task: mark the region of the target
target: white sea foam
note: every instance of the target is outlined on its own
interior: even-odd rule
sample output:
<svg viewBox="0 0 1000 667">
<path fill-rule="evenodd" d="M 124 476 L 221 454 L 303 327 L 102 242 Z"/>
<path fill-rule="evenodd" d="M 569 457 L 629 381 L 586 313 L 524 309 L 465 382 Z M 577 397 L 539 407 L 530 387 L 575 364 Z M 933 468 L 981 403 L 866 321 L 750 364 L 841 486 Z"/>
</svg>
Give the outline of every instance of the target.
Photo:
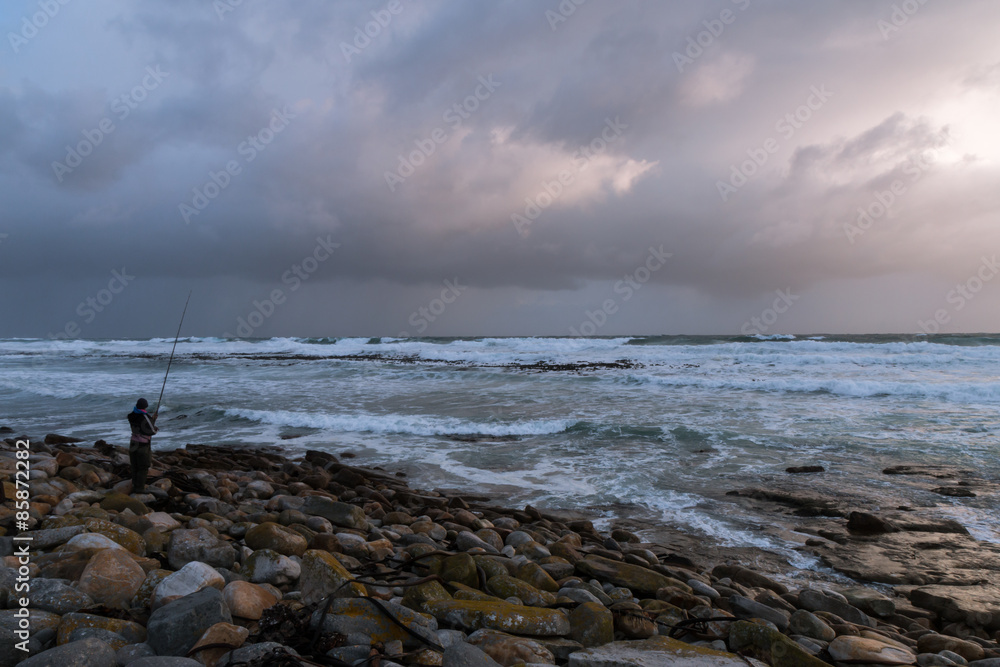
<svg viewBox="0 0 1000 667">
<path fill-rule="evenodd" d="M 992 404 L 1000 402 L 1000 382 L 943 382 L 931 383 L 820 377 L 813 375 L 800 378 L 776 377 L 709 377 L 690 375 L 679 375 L 665 376 L 632 374 L 620 380 L 627 383 L 654 384 L 666 387 L 693 388 L 708 390 L 726 390 L 792 393 L 814 393 L 821 392 L 856 398 L 887 397 L 929 399 L 940 399 L 957 403 L 979 403 Z"/>
<path fill-rule="evenodd" d="M 927 367 L 1000 361 L 1000 345 L 958 346 L 927 341 L 913 342 L 900 341 L 883 343 L 832 341 L 817 338 L 799 339 L 778 336 L 755 342 L 725 342 L 700 345 L 652 344 L 630 345 L 631 338 L 493 338 L 438 341 L 385 338 L 376 343 L 366 338 L 325 339 L 274 338 L 261 340 L 229 340 L 218 338 L 184 338 L 178 343 L 177 355 L 274 355 L 326 357 L 364 356 L 405 357 L 409 359 L 469 364 L 475 364 L 607 362 L 625 358 L 644 364 L 662 365 L 692 363 L 754 362 L 783 364 L 791 368 L 810 365 L 879 366 L 917 365 Z M 145 354 L 169 355 L 173 343 L 172 339 L 158 338 L 149 340 L 35 340 L 17 339 L 0 341 L 0 355 L 45 354 L 107 356 Z"/>
<path fill-rule="evenodd" d="M 408 434 L 428 436 L 443 435 L 478 435 L 498 437 L 505 436 L 527 436 L 560 433 L 574 424 L 573 420 L 540 420 L 508 423 L 496 422 L 475 422 L 456 418 L 421 415 L 388 414 L 382 415 L 361 413 L 349 414 L 335 414 L 281 410 L 225 409 L 226 415 L 248 419 L 263 423 L 293 427 L 313 428 L 336 432 L 361 432 L 390 434 Z"/>
</svg>

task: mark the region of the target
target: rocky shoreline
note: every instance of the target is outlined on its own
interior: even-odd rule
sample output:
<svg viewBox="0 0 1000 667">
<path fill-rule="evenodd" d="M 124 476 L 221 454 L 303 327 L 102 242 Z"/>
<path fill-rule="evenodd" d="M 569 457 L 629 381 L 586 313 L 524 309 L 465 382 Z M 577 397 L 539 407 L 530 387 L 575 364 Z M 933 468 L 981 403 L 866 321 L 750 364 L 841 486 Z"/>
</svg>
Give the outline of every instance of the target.
<svg viewBox="0 0 1000 667">
<path fill-rule="evenodd" d="M 276 449 L 194 446 L 155 454 L 149 493 L 130 495 L 127 449 L 99 441 L 92 447 L 51 434 L 31 443 L 29 456 L 18 459 L 18 438 L 7 437 L 0 448 L 3 503 L 0 513 L 0 665 L 50 666 L 289 665 L 420 665 L 454 667 L 543 664 L 597 667 L 636 665 L 971 665 L 1000 667 L 999 548 L 975 541 L 957 522 L 915 519 L 905 511 L 870 513 L 823 495 L 771 488 L 736 490 L 733 501 L 770 504 L 775 512 L 809 519 L 796 529 L 809 535 L 802 547 L 856 581 L 882 583 L 881 591 L 865 586 L 795 588 L 716 551 L 695 547 L 693 538 L 646 543 L 620 526 L 603 535 L 584 517 L 532 508 L 508 509 L 482 498 L 411 489 L 398 474 L 355 467 L 326 452 L 310 451 L 292 461 Z M 17 534 L 17 462 L 30 463 L 29 530 Z"/>
</svg>

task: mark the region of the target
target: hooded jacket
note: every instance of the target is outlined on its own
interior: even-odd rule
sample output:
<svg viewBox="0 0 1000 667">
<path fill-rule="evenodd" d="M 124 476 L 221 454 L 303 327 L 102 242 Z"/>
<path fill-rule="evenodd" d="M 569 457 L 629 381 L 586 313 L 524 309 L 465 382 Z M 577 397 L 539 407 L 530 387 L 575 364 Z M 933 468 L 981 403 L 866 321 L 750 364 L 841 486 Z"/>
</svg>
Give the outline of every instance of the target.
<svg viewBox="0 0 1000 667">
<path fill-rule="evenodd" d="M 132 441 L 144 444 L 150 443 L 150 439 L 158 430 L 153 424 L 147 412 L 138 408 L 134 408 L 127 417 L 131 429 L 132 437 Z"/>
</svg>

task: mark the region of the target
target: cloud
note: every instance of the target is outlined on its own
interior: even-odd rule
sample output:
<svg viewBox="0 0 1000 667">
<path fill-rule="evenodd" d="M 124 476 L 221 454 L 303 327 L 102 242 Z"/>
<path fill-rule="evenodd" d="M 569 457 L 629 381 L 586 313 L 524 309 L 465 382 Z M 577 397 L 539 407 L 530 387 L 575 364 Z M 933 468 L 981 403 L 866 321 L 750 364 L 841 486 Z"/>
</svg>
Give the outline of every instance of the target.
<svg viewBox="0 0 1000 667">
<path fill-rule="evenodd" d="M 752 56 L 742 54 L 724 53 L 716 59 L 702 63 L 685 75 L 679 89 L 682 103 L 692 107 L 703 107 L 730 102 L 741 96 L 754 69 L 755 60 Z"/>
<path fill-rule="evenodd" d="M 927 5 L 887 42 L 876 29 L 892 3 L 808 5 L 786 1 L 749 4 L 694 64 L 679 73 L 671 56 L 721 11 L 698 3 L 585 3 L 553 32 L 541 6 L 519 3 L 409 3 L 359 49 L 354 41 L 380 6 L 305 0 L 292 7 L 247 0 L 220 18 L 209 3 L 187 0 L 166 5 L 68 5 L 0 74 L 0 195 L 5 203 L 0 251 L 1 304 L 26 315 L 0 324 L 0 335 L 36 333 L 66 318 L 79 297 L 61 296 L 101 281 L 112 268 L 137 265 L 137 283 L 163 298 L 186 284 L 220 296 L 226 315 L 201 314 L 207 333 L 220 333 L 247 300 L 273 284 L 322 237 L 332 233 L 344 251 L 317 273 L 307 293 L 323 308 L 290 307 L 273 332 L 337 326 L 324 313 L 350 305 L 352 328 L 398 321 L 379 310 L 384 303 L 408 316 L 421 288 L 458 276 L 472 291 L 448 320 L 465 332 L 487 311 L 523 332 L 563 330 L 532 305 L 530 316 L 519 304 L 577 304 L 636 267 L 652 244 L 675 254 L 651 280 L 665 302 L 691 304 L 689 326 L 717 327 L 737 305 L 790 285 L 839 305 L 832 286 L 911 273 L 921 276 L 904 302 L 919 304 L 928 282 L 961 276 L 977 253 L 999 241 L 996 136 L 989 114 L 1000 54 L 988 27 L 1000 12 L 957 1 L 944 10 Z M 769 138 L 781 137 L 776 149 L 728 202 L 720 201 L 715 183 Z M 844 230 L 898 179 L 907 189 L 853 244 Z M 801 107 L 813 86 L 828 86 L 836 95 L 786 138 L 774 124 Z M 107 118 L 115 127 L 61 182 L 52 168 Z M 150 66 L 170 73 L 122 118 L 115 103 L 141 85 Z M 238 168 L 187 224 L 180 211 L 233 164 Z M 281 132 L 266 133 L 274 111 L 289 108 L 296 115 Z M 107 332 L 133 320 L 108 314 Z M 915 180 L 910 170 L 921 156 L 928 162 Z M 857 320 L 860 328 L 891 327 L 890 323 Z M 511 216 L 531 220 L 521 230 Z M 391 188 L 386 173 L 402 178 Z"/>
</svg>

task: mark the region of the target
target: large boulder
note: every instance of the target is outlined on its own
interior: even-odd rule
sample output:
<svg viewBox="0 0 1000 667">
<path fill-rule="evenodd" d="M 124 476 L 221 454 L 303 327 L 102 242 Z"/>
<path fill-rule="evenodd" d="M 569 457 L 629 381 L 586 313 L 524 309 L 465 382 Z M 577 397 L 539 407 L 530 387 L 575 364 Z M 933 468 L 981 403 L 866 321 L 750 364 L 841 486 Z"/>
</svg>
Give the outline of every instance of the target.
<svg viewBox="0 0 1000 667">
<path fill-rule="evenodd" d="M 621 633 L 626 639 L 644 639 L 656 635 L 658 631 L 656 623 L 646 615 L 639 605 L 630 601 L 621 601 L 613 604 L 611 610 L 614 616 L 614 627 L 616 631 Z"/>
<path fill-rule="evenodd" d="M 128 644 L 127 640 L 117 633 L 101 628 L 86 627 L 79 628 L 69 636 L 68 641 L 70 643 L 85 639 L 92 638 L 97 639 L 107 644 L 116 652 Z"/>
<path fill-rule="evenodd" d="M 108 521 L 93 518 L 84 521 L 89 532 L 103 535 L 119 544 L 132 553 L 142 556 L 146 551 L 146 542 L 140 534 L 124 526 Z"/>
<path fill-rule="evenodd" d="M 320 516 L 326 519 L 336 526 L 346 527 L 354 529 L 363 530 L 367 527 L 368 521 L 361 507 L 333 500 L 323 496 L 308 496 L 300 510 L 306 514 Z"/>
<path fill-rule="evenodd" d="M 190 562 L 197 561 L 205 563 L 213 567 L 232 569 L 236 559 L 236 552 L 231 545 L 215 536 L 212 532 L 205 528 L 196 528 L 192 529 L 179 529 L 171 532 L 167 550 L 168 564 L 177 571 Z"/>
<path fill-rule="evenodd" d="M 262 549 L 253 552 L 244 562 L 241 572 L 250 581 L 256 583 L 267 583 L 278 586 L 290 583 L 298 579 L 301 573 L 301 565 L 289 557 L 269 549 Z"/>
<path fill-rule="evenodd" d="M 951 651 L 970 661 L 981 660 L 985 658 L 985 651 L 980 645 L 970 641 L 935 633 L 929 633 L 922 636 L 918 639 L 917 649 L 921 653 L 939 653 L 946 650 Z"/>
<path fill-rule="evenodd" d="M 729 653 L 692 645 L 663 636 L 658 636 L 636 641 L 620 641 L 572 653 L 569 657 L 569 667 L 658 667 L 672 665 L 680 667 L 746 667 L 747 663 L 740 656 Z"/>
<path fill-rule="evenodd" d="M 438 600 L 425 602 L 425 607 L 434 617 L 448 625 L 468 632 L 484 628 L 499 630 L 515 634 L 539 636 L 563 636 L 569 634 L 571 629 L 568 617 L 562 610 L 516 605 L 501 601 L 459 600 Z"/>
<path fill-rule="evenodd" d="M 537 563 L 529 561 L 519 567 L 516 574 L 517 578 L 522 580 L 530 584 L 540 590 L 555 593 L 559 591 L 559 586 L 550 574 Z M 573 568 L 567 564 L 571 574 Z"/>
<path fill-rule="evenodd" d="M 603 605 L 600 599 L 596 596 L 594 592 L 584 588 L 564 588 L 559 591 L 557 595 L 568 599 L 578 604 L 591 603 L 597 603 Z"/>
<path fill-rule="evenodd" d="M 146 577 L 146 573 L 126 551 L 108 549 L 100 551 L 93 556 L 81 575 L 78 586 L 79 590 L 92 598 L 96 602 L 112 607 L 127 608 Z"/>
<path fill-rule="evenodd" d="M 782 595 L 788 592 L 787 587 L 755 571 L 736 565 L 732 565 L 720 564 L 713 568 L 712 575 L 719 579 L 728 577 L 733 581 L 747 587 L 754 588 L 764 588 L 772 591 L 779 595 Z"/>
<path fill-rule="evenodd" d="M 991 631 L 1000 630 L 1000 596 L 996 585 L 964 586 L 933 585 L 914 589 L 909 595 L 911 601 L 915 606 L 936 612 L 946 621 L 964 623 L 972 627 L 981 627 Z"/>
<path fill-rule="evenodd" d="M 556 597 L 553 593 L 540 590 L 520 579 L 507 575 L 499 575 L 489 579 L 486 587 L 488 592 L 502 599 L 506 599 L 510 597 L 517 597 L 528 606 L 547 607 L 555 605 Z"/>
<path fill-rule="evenodd" d="M 500 667 L 497 662 L 479 648 L 463 641 L 459 641 L 446 648 L 442 658 L 442 667 Z"/>
<path fill-rule="evenodd" d="M 183 597 L 208 587 L 222 590 L 225 585 L 225 580 L 219 572 L 207 564 L 196 561 L 192 561 L 176 572 L 167 576 L 156 586 L 151 601 L 152 608 L 157 608 L 172 598 Z"/>
<path fill-rule="evenodd" d="M 264 610 L 278 603 L 278 598 L 267 589 L 254 583 L 243 581 L 232 581 L 223 588 L 223 597 L 233 616 L 250 620 L 260 620 Z"/>
<path fill-rule="evenodd" d="M 479 582 L 476 562 L 469 553 L 460 553 L 436 562 L 432 570 L 441 576 L 445 581 L 456 582 L 475 588 L 479 586 Z"/>
<path fill-rule="evenodd" d="M 789 624 L 789 629 L 792 634 L 802 635 L 808 637 L 826 642 L 832 641 L 836 637 L 836 633 L 828 624 L 811 612 L 801 609 L 795 611 L 791 616 Z"/>
<path fill-rule="evenodd" d="M 480 549 L 486 552 L 495 554 L 500 552 L 497 548 L 470 532 L 466 531 L 458 532 L 455 542 L 457 550 L 464 552 L 470 551 L 474 549 Z"/>
<path fill-rule="evenodd" d="M 221 622 L 232 623 L 232 616 L 223 599 L 222 593 L 218 589 L 209 587 L 168 603 L 153 612 L 147 624 L 148 642 L 159 656 L 185 656 L 209 627 Z"/>
<path fill-rule="evenodd" d="M 92 606 L 95 602 L 90 596 L 58 580 L 52 579 L 38 578 L 31 581 L 30 599 L 32 608 L 62 615 Z M 9 598 L 20 597 L 12 588 L 9 593 Z M 8 601 L 8 607 L 12 608 L 18 606 Z"/>
<path fill-rule="evenodd" d="M 851 588 L 841 591 L 849 603 L 867 614 L 876 616 L 880 618 L 886 618 L 896 613 L 896 606 L 893 600 L 874 590 L 867 588 L 858 587 L 856 588 Z"/>
<path fill-rule="evenodd" d="M 83 613 L 73 612 L 62 616 L 58 623 L 57 644 L 64 644 L 68 642 L 71 635 L 80 628 L 90 627 L 108 630 L 122 636 L 130 643 L 138 643 L 146 641 L 147 631 L 141 624 L 135 622 Z"/>
<path fill-rule="evenodd" d="M 690 587 L 681 582 L 644 567 L 596 556 L 589 556 L 576 563 L 575 567 L 580 573 L 630 589 L 634 595 L 641 597 L 654 597 L 658 589 L 670 586 L 677 587 L 686 592 L 690 593 Z"/>
<path fill-rule="evenodd" d="M 874 628 L 876 624 L 870 617 L 859 609 L 833 595 L 829 595 L 822 591 L 814 589 L 805 589 L 798 594 L 799 606 L 809 611 L 823 611 L 835 614 L 849 622 Z"/>
<path fill-rule="evenodd" d="M 828 645 L 828 651 L 831 657 L 837 662 L 886 665 L 913 665 L 916 661 L 916 655 L 910 651 L 869 638 L 845 635 L 837 637 Z"/>
<path fill-rule="evenodd" d="M 790 617 L 789 612 L 768 606 L 740 595 L 732 595 L 729 599 L 730 610 L 737 617 L 747 620 L 756 618 L 765 620 L 772 623 L 783 632 L 788 628 Z"/>
<path fill-rule="evenodd" d="M 731 624 L 728 645 L 730 649 L 762 661 L 773 667 L 828 667 L 827 663 L 813 656 L 797 643 L 772 627 L 747 621 L 738 621 Z"/>
<path fill-rule="evenodd" d="M 152 528 L 160 532 L 166 533 L 182 527 L 182 524 L 166 512 L 152 512 L 143 517 L 150 522 Z"/>
<path fill-rule="evenodd" d="M 612 642 L 614 638 L 614 620 L 612 612 L 600 602 L 584 602 L 569 613 L 569 620 L 571 628 L 570 635 L 572 639 L 579 642 L 585 647 L 597 646 Z"/>
<path fill-rule="evenodd" d="M 433 600 L 448 600 L 453 598 L 439 581 L 433 580 L 415 586 L 411 586 L 407 588 L 403 597 L 402 605 L 409 608 L 423 613 L 427 613 L 425 606 L 426 603 Z"/>
<path fill-rule="evenodd" d="M 224 622 L 219 622 L 206 630 L 192 649 L 192 654 L 197 656 L 199 662 L 209 667 L 214 667 L 219 661 L 223 655 L 231 651 L 231 647 L 240 648 L 249 635 L 249 629 Z"/>
<path fill-rule="evenodd" d="M 423 644 L 390 620 L 375 605 L 372 599 L 364 598 L 338 598 L 333 601 L 326 616 L 322 616 L 322 610 L 317 610 L 314 615 L 314 622 L 318 623 L 321 615 L 323 619 L 323 631 L 348 635 L 359 633 L 370 637 L 372 642 L 384 643 L 396 640 L 402 641 L 405 648 L 422 648 Z M 405 607 L 390 602 L 378 601 L 394 617 L 413 632 L 432 641 L 436 641 L 437 624 L 434 620 Z"/>
<path fill-rule="evenodd" d="M 32 537 L 31 549 L 38 551 L 47 551 L 66 542 L 73 537 L 87 531 L 84 525 L 72 525 L 59 528 L 54 528 L 38 530 L 31 533 Z"/>
<path fill-rule="evenodd" d="M 495 630 L 481 629 L 471 634 L 468 639 L 468 643 L 479 648 L 497 662 L 506 667 L 510 667 L 517 663 L 532 663 L 555 664 L 555 658 L 552 652 L 534 640 L 524 637 L 518 637 Z"/>
<path fill-rule="evenodd" d="M 86 551 L 106 549 L 125 550 L 125 548 L 116 542 L 104 535 L 97 533 L 83 533 L 75 536 L 66 542 L 65 547 L 66 551 Z"/>
<path fill-rule="evenodd" d="M 273 522 L 264 522 L 250 529 L 246 534 L 244 539 L 247 546 L 253 550 L 264 549 L 270 549 L 287 556 L 302 556 L 306 550 L 308 542 L 303 536 L 288 528 Z"/>
<path fill-rule="evenodd" d="M 95 638 L 88 638 L 60 645 L 37 654 L 19 663 L 20 667 L 106 667 L 116 664 L 114 649 L 106 643 Z"/>
<path fill-rule="evenodd" d="M 353 578 L 336 557 L 329 553 L 321 550 L 310 550 L 304 553 L 302 560 L 300 582 L 303 593 L 302 602 L 308 605 L 321 601 L 331 594 L 337 597 L 358 597 L 366 594 L 363 585 L 352 583 Z"/>
</svg>

